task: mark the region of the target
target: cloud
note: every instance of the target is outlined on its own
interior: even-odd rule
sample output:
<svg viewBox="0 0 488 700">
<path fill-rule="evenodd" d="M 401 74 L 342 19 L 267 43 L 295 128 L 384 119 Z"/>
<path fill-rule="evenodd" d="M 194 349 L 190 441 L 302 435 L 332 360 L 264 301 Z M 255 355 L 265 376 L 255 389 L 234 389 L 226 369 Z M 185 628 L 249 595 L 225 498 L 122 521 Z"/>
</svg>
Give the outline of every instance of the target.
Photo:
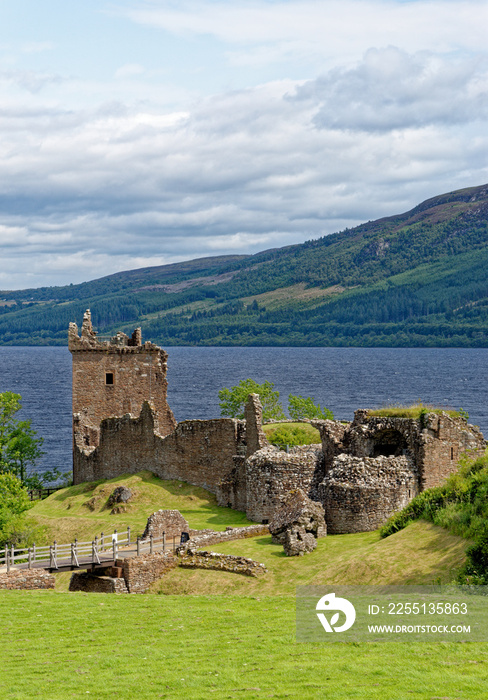
<svg viewBox="0 0 488 700">
<path fill-rule="evenodd" d="M 157 28 L 179 36 L 212 36 L 225 44 L 262 46 L 261 58 L 266 61 L 269 56 L 269 45 L 280 47 L 284 54 L 312 51 L 328 57 L 347 54 L 356 56 L 371 47 L 390 43 L 406 46 L 410 51 L 428 48 L 438 51 L 446 51 L 468 45 L 473 49 L 484 50 L 486 46 L 486 26 L 482 19 L 486 12 L 486 3 L 482 0 L 412 0 L 405 2 L 390 0 L 292 0 L 280 1 L 258 0 L 252 2 L 217 0 L 184 0 L 177 5 L 169 0 L 156 0 L 152 2 L 136 2 L 120 11 L 136 23 Z M 473 21 L 478 16 L 481 21 Z"/>
<path fill-rule="evenodd" d="M 64 79 L 59 75 L 41 73 L 37 71 L 17 70 L 10 70 L 8 71 L 0 71 L 0 83 L 12 84 L 33 94 L 37 93 L 47 85 L 60 84 Z"/>
<path fill-rule="evenodd" d="M 374 130 L 388 130 L 424 126 L 435 123 L 448 125 L 463 124 L 488 118 L 488 60 L 448 60 L 423 51 L 412 55 L 393 46 L 383 49 L 369 49 L 360 63 L 352 69 L 333 69 L 326 74 L 297 88 L 295 95 L 291 99 L 307 101 L 318 106 L 314 122 L 319 128 Z"/>
<path fill-rule="evenodd" d="M 150 63 L 149 52 L 140 56 L 141 65 L 121 55 L 101 66 L 104 78 L 59 78 L 56 70 L 4 70 L 0 75 L 0 211 L 0 289 L 84 281 L 120 270 L 230 252 L 249 253 L 315 238 L 369 220 L 405 211 L 431 195 L 488 181 L 485 156 L 488 145 L 486 86 L 488 69 L 482 55 L 475 57 L 481 22 L 472 23 L 478 2 L 394 2 L 381 1 L 267 2 L 247 2 L 141 3 L 131 6 L 134 19 L 192 39 L 180 50 L 183 55 L 195 36 L 216 38 L 225 45 L 215 54 L 238 68 L 288 60 L 278 79 L 259 78 L 262 83 L 245 88 L 208 91 L 162 83 L 163 68 Z M 320 64 L 320 70 L 304 72 L 306 79 L 289 78 L 289 65 L 307 54 Z M 386 34 L 399 45 L 384 48 Z M 467 17 L 470 12 L 471 39 L 467 31 Z M 199 56 L 186 67 L 192 71 Z"/>
</svg>

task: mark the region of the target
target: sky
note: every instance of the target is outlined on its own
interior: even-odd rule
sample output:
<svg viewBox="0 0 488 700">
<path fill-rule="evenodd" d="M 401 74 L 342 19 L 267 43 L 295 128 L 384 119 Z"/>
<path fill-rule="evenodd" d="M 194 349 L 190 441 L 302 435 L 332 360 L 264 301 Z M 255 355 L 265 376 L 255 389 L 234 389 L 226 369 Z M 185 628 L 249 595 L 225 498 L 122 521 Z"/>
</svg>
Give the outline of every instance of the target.
<svg viewBox="0 0 488 700">
<path fill-rule="evenodd" d="M 85 0 L 0 0 L 0 290 L 78 283 L 123 270 L 224 254 L 247 254 L 317 238 L 369 220 L 400 213 L 439 193 L 488 183 L 488 2 L 482 0 Z"/>
</svg>

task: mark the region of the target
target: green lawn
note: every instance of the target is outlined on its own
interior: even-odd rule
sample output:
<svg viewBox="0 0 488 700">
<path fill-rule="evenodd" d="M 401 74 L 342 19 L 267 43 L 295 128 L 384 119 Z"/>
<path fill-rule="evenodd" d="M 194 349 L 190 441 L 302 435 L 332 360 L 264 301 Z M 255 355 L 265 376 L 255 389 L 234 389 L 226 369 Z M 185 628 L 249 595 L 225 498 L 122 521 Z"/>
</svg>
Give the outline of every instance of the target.
<svg viewBox="0 0 488 700">
<path fill-rule="evenodd" d="M 339 583 L 426 583 L 450 580 L 454 570 L 463 563 L 466 541 L 424 521 L 418 521 L 382 541 L 377 532 L 329 536 L 318 541 L 317 550 L 303 557 L 285 557 L 281 546 L 273 545 L 270 537 L 259 537 L 211 546 L 213 550 L 249 556 L 266 564 L 269 572 L 259 580 L 227 572 L 174 569 L 153 586 L 152 594 L 137 596 L 66 593 L 70 573 L 58 575 L 57 591 L 0 591 L 0 611 L 2 622 L 0 692 L 2 700 L 97 698 L 192 700 L 215 698 L 274 698 L 342 700 L 455 700 L 486 699 L 488 645 L 452 643 L 393 644 L 295 643 L 295 585 Z M 224 528 L 228 524 L 246 524 L 244 514 L 216 506 L 214 497 L 203 490 L 178 482 L 162 482 L 147 472 L 98 484 L 76 486 L 35 505 L 29 517 L 64 540 L 69 533 L 89 538 L 115 524 L 120 531 L 130 524 L 134 532 L 142 532 L 148 514 L 159 508 L 178 508 L 194 527 Z M 128 512 L 111 515 L 105 504 L 109 493 L 122 482 L 137 492 Z"/>
<path fill-rule="evenodd" d="M 213 698 L 273 698 L 344 700 L 425 700 L 442 699 L 483 700 L 487 695 L 486 687 L 488 644 L 427 643 L 423 644 L 351 644 L 337 643 L 307 644 L 294 642 L 294 599 L 289 597 L 207 596 L 115 596 L 100 594 L 0 591 L 0 611 L 2 616 L 0 693 L 4 700 L 87 698 L 133 700 L 152 700 L 158 698 L 193 700 Z"/>
</svg>

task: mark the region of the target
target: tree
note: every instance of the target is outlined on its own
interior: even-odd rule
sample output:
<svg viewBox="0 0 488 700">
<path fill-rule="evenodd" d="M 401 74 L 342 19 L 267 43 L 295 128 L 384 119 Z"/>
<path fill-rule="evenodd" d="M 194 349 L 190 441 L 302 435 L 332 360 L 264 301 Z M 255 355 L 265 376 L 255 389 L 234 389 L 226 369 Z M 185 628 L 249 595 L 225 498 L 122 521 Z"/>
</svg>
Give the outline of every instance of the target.
<svg viewBox="0 0 488 700">
<path fill-rule="evenodd" d="M 29 468 L 33 468 L 37 460 L 44 454 L 41 449 L 43 442 L 43 438 L 37 437 L 37 433 L 32 429 L 30 420 L 19 420 L 15 417 L 17 412 L 21 409 L 21 395 L 8 391 L 0 394 L 0 472 L 13 474 L 19 478 L 22 484 L 39 486 L 39 477 L 35 474 L 28 475 Z"/>
<path fill-rule="evenodd" d="M 263 384 L 259 384 L 252 379 L 246 379 L 240 381 L 235 387 L 221 389 L 218 394 L 220 400 L 219 405 L 221 409 L 221 415 L 236 418 L 244 418 L 244 406 L 247 401 L 249 394 L 254 393 L 258 394 L 263 407 L 263 420 L 281 420 L 286 418 L 279 400 L 279 391 L 274 391 L 274 384 L 266 380 Z"/>
<path fill-rule="evenodd" d="M 15 475 L 9 472 L 0 474 L 0 546 L 3 546 L 6 542 L 11 541 L 13 532 L 18 528 L 22 514 L 32 506 L 26 489 Z"/>
<path fill-rule="evenodd" d="M 312 397 L 305 398 L 299 395 L 296 396 L 289 393 L 289 404 L 288 408 L 290 417 L 294 420 L 309 419 L 328 419 L 333 420 L 334 417 L 332 411 L 326 407 L 322 408 L 319 404 L 315 404 Z"/>
</svg>

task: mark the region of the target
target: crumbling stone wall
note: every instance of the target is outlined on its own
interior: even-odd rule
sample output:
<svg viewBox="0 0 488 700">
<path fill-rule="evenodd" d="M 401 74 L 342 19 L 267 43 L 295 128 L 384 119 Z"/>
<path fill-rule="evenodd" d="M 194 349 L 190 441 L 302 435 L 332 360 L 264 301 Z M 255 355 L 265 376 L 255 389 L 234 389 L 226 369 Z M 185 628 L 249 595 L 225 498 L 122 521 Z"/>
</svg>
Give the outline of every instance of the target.
<svg viewBox="0 0 488 700">
<path fill-rule="evenodd" d="M 172 433 L 164 437 L 159 436 L 155 429 L 154 413 L 149 403 L 144 403 L 140 414 L 136 419 L 129 415 L 103 420 L 100 427 L 100 443 L 95 449 L 81 449 L 75 443 L 73 466 L 74 483 L 112 478 L 128 473 L 136 473 L 145 469 L 150 470 L 162 479 L 180 479 L 213 492 L 217 491 L 217 484 L 232 471 L 235 455 L 245 449 L 245 429 L 243 421 L 232 419 L 198 420 L 180 422 Z"/>
<path fill-rule="evenodd" d="M 184 548 L 193 548 L 213 545 L 214 544 L 264 535 L 269 535 L 269 529 L 267 525 L 263 524 L 240 527 L 227 527 L 225 531 L 201 530 L 190 530 L 190 540 L 184 546 Z"/>
<path fill-rule="evenodd" d="M 210 570 L 228 571 L 234 573 L 255 577 L 262 577 L 267 571 L 265 565 L 248 558 L 233 555 L 229 555 L 208 551 L 187 550 L 180 555 L 180 565 L 184 568 L 198 568 Z"/>
<path fill-rule="evenodd" d="M 295 489 L 286 494 L 280 506 L 275 512 L 269 524 L 269 530 L 272 536 L 273 543 L 278 544 L 284 544 L 288 530 L 301 530 L 305 533 L 310 533 L 315 539 L 326 536 L 327 532 L 327 526 L 324 517 L 324 509 L 321 504 L 308 498 L 304 492 L 300 489 Z"/>
<path fill-rule="evenodd" d="M 479 428 L 469 424 L 463 418 L 452 418 L 446 413 L 439 414 L 431 413 L 427 416 L 422 432 L 419 450 L 420 480 L 420 491 L 432 487 L 444 482 L 450 474 L 457 470 L 457 464 L 463 453 L 469 453 L 473 455 L 482 454 L 486 447 L 486 442 Z"/>
<path fill-rule="evenodd" d="M 384 523 L 391 514 L 405 507 L 418 492 L 418 473 L 410 457 L 405 456 L 393 457 L 379 456 L 375 458 L 369 457 L 358 457 L 342 453 L 336 457 L 323 482 L 319 488 L 319 497 L 324 507 L 328 533 L 339 534 L 374 530 Z"/>
<path fill-rule="evenodd" d="M 142 538 L 144 540 L 148 539 L 151 535 L 155 538 L 160 538 L 165 534 L 167 538 L 180 537 L 182 532 L 189 533 L 190 529 L 187 521 L 178 510 L 160 510 L 149 516 Z"/>
<path fill-rule="evenodd" d="M 117 578 L 106 576 L 99 576 L 86 572 L 74 572 L 71 577 L 69 587 L 69 591 L 74 592 L 80 591 L 85 592 L 107 593 L 126 594 L 129 592 L 124 578 Z"/>
<path fill-rule="evenodd" d="M 249 396 L 244 409 L 244 418 L 246 422 L 246 456 L 249 457 L 257 451 L 265 447 L 270 446 L 262 428 L 262 419 L 263 409 L 258 394 L 252 393 Z"/>
<path fill-rule="evenodd" d="M 152 583 L 159 579 L 163 574 L 179 565 L 179 559 L 174 556 L 172 552 L 164 552 L 166 553 L 146 554 L 137 557 L 117 560 L 116 565 L 122 567 L 123 571 L 123 576 L 129 593 L 143 593 L 147 591 Z"/>
<path fill-rule="evenodd" d="M 143 344 L 140 329 L 136 329 L 130 338 L 120 331 L 108 341 L 99 341 L 92 326 L 90 310 L 86 310 L 80 336 L 75 322 L 69 325 L 68 345 L 73 358 L 73 395 L 74 439 L 79 448 L 92 448 L 98 445 L 100 421 L 108 417 L 128 414 L 139 415 L 144 401 L 150 402 L 153 408 L 156 432 L 163 437 L 175 428 L 176 422 L 166 400 L 167 386 L 167 353 L 156 345 L 148 341 Z"/>
<path fill-rule="evenodd" d="M 337 456 L 344 453 L 357 457 L 374 458 L 380 456 L 391 457 L 408 456 L 415 465 L 419 480 L 418 489 L 423 490 L 442 483 L 452 473 L 457 470 L 458 461 L 464 452 L 483 453 L 486 443 L 479 429 L 469 424 L 462 417 L 451 417 L 445 412 L 439 413 L 430 413 L 419 419 L 412 419 L 386 416 L 382 417 L 368 415 L 368 410 L 360 409 L 355 412 L 354 421 L 346 426 L 335 421 L 313 421 L 313 425 L 320 430 L 325 461 L 325 473 L 327 474 Z"/>
<path fill-rule="evenodd" d="M 271 447 L 261 449 L 246 460 L 246 483 L 247 487 L 246 514 L 249 519 L 254 521 L 267 522 L 271 519 L 275 511 L 281 504 L 285 495 L 293 489 L 299 488 L 309 495 L 315 492 L 317 485 L 323 480 L 324 472 L 323 454 L 319 446 L 294 447 L 287 453 Z"/>
<path fill-rule="evenodd" d="M 6 571 L 0 573 L 0 589 L 5 590 L 23 590 L 46 589 L 54 589 L 55 585 L 55 576 L 41 569 L 21 570 L 11 570 L 8 574 Z"/>
</svg>

